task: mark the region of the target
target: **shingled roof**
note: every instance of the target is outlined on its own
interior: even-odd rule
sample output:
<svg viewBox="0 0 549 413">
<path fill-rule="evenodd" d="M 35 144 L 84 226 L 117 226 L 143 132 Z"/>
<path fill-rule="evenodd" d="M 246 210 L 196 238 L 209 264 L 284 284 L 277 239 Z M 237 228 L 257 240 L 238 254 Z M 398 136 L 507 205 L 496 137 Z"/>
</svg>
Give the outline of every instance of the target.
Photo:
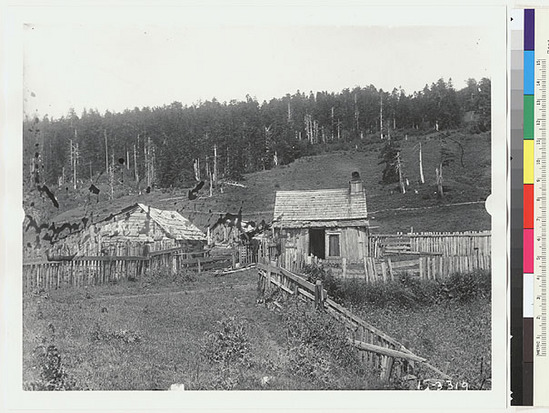
<svg viewBox="0 0 549 413">
<path fill-rule="evenodd" d="M 150 215 L 151 219 L 155 221 L 164 231 L 169 237 L 178 240 L 205 241 L 206 238 L 203 232 L 177 211 L 169 210 L 161 210 L 139 203 L 138 205 L 142 210 Z"/>
<path fill-rule="evenodd" d="M 320 227 L 355 226 L 368 226 L 366 197 L 363 191 L 353 193 L 348 189 L 303 190 L 299 191 L 276 191 L 273 226 L 278 227 Z"/>
</svg>

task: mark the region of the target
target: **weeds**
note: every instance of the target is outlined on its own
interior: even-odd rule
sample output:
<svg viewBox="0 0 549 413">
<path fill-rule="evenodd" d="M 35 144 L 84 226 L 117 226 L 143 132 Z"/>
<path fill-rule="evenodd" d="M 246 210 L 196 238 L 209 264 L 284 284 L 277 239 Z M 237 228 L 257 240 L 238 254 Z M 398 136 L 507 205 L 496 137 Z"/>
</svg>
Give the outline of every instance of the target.
<svg viewBox="0 0 549 413">
<path fill-rule="evenodd" d="M 289 373 L 308 379 L 318 388 L 329 389 L 340 388 L 339 380 L 344 376 L 362 377 L 365 373 L 363 367 L 358 363 L 354 352 L 347 339 L 346 329 L 330 317 L 321 312 L 312 312 L 300 309 L 297 305 L 287 308 L 283 316 L 286 328 L 287 348 L 289 362 L 286 367 Z M 345 374 L 341 374 L 344 369 Z"/>
<path fill-rule="evenodd" d="M 90 336 L 91 341 L 96 342 L 103 342 L 118 341 L 123 343 L 128 344 L 138 343 L 142 341 L 142 337 L 138 332 L 126 330 L 109 331 L 105 329 L 96 321 L 94 328 L 91 333 Z"/>
<path fill-rule="evenodd" d="M 250 366 L 251 362 L 251 352 L 249 340 L 244 322 L 234 317 L 229 317 L 218 322 L 219 327 L 218 331 L 205 333 L 204 339 L 201 348 L 201 352 L 205 359 L 212 363 L 218 363 L 225 364 L 236 363 L 243 366 Z"/>
<path fill-rule="evenodd" d="M 216 373 L 208 384 L 209 388 L 227 390 L 234 389 L 242 380 L 242 369 L 246 369 L 252 367 L 252 355 L 250 342 L 244 321 L 240 320 L 235 317 L 228 317 L 218 322 L 218 329 L 214 332 L 206 332 L 201 345 L 201 355 L 203 359 L 214 365 L 216 369 Z"/>
<path fill-rule="evenodd" d="M 60 353 L 55 345 L 37 346 L 34 353 L 41 370 L 39 380 L 24 383 L 24 390 L 53 391 L 78 390 L 75 380 L 68 374 L 63 366 Z"/>
</svg>

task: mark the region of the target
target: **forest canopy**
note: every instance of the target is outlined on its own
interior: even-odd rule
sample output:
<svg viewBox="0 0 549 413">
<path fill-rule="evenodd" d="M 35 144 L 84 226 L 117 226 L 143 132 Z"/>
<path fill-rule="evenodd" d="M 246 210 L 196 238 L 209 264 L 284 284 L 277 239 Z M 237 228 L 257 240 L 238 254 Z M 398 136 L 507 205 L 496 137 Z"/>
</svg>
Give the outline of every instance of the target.
<svg viewBox="0 0 549 413">
<path fill-rule="evenodd" d="M 315 149 L 332 150 L 359 143 L 388 138 L 400 134 L 423 133 L 430 130 L 448 130 L 468 126 L 474 133 L 490 130 L 491 84 L 488 78 L 468 79 L 466 87 L 456 91 L 451 80 L 441 79 L 420 91 L 409 94 L 399 87 L 387 92 L 372 86 L 347 88 L 338 93 L 330 92 L 304 93 L 300 91 L 260 103 L 249 95 L 245 101 L 220 102 L 215 99 L 190 105 L 175 102 L 161 107 L 128 109 L 120 113 L 100 113 L 96 110 L 85 110 L 79 115 L 72 109 L 60 119 L 26 118 L 23 125 L 24 159 L 24 183 L 56 185 L 76 179 L 77 183 L 97 182 L 117 165 L 122 165 L 130 171 L 135 182 L 144 181 L 158 187 L 185 187 L 200 179 L 220 178 L 238 180 L 246 173 L 267 169 L 279 164 L 287 164 L 300 157 L 315 153 Z"/>
</svg>

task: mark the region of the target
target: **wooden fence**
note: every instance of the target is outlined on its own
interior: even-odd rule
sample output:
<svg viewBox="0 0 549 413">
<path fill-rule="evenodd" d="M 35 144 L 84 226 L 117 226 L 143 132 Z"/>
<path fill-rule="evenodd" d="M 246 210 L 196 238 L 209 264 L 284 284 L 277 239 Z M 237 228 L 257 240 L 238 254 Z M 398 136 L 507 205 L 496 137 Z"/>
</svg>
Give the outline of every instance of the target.
<svg viewBox="0 0 549 413">
<path fill-rule="evenodd" d="M 360 278 L 369 282 L 386 281 L 392 280 L 401 275 L 406 274 L 424 279 L 434 279 L 443 281 L 455 273 L 469 273 L 478 270 L 491 270 L 491 257 L 486 255 L 476 256 L 418 256 L 414 258 L 399 259 L 395 257 L 388 257 L 377 259 L 369 256 L 360 261 L 353 261 L 345 259 L 316 260 L 325 267 L 330 269 L 334 275 L 343 278 Z"/>
<path fill-rule="evenodd" d="M 87 285 L 98 285 L 125 280 L 133 280 L 138 279 L 147 273 L 158 271 L 168 271 L 174 274 L 184 270 L 189 270 L 201 272 L 216 268 L 235 267 L 235 254 L 214 256 L 210 256 L 207 251 L 188 253 L 181 252 L 181 248 L 175 248 L 170 250 L 153 252 L 148 257 L 130 256 L 77 257 L 66 261 L 50 261 L 42 260 L 23 263 L 23 291 L 30 291 L 37 289 L 44 289 L 59 288 L 69 286 L 77 287 Z"/>
<path fill-rule="evenodd" d="M 456 272 L 466 273 L 482 270 L 491 271 L 491 236 L 489 231 L 482 232 L 434 233 L 386 234 L 369 235 L 367 249 L 368 255 L 361 260 L 356 261 L 345 258 L 334 258 L 320 259 L 298 253 L 296 248 L 286 248 L 283 255 L 278 256 L 277 262 L 279 266 L 298 273 L 308 264 L 320 264 L 331 269 L 334 275 L 344 278 L 362 278 L 369 282 L 390 280 L 404 273 L 424 279 L 432 279 L 443 280 Z M 267 260 L 274 257 L 268 255 Z"/>
<path fill-rule="evenodd" d="M 287 296 L 297 297 L 314 305 L 316 309 L 324 310 L 347 327 L 349 341 L 356 349 L 359 360 L 364 363 L 371 369 L 378 371 L 382 380 L 401 379 L 408 374 L 414 374 L 415 363 L 420 363 L 434 373 L 438 379 L 451 379 L 448 375 L 428 363 L 426 359 L 419 356 L 408 350 L 405 346 L 382 331 L 371 325 L 332 300 L 328 296 L 320 281 L 315 284 L 308 282 L 305 278 L 279 267 L 269 264 L 258 264 L 258 293 L 260 297 L 265 296 L 268 290 L 277 289 Z"/>
<path fill-rule="evenodd" d="M 243 244 L 238 247 L 238 261 L 242 266 L 256 263 L 264 263 L 269 261 L 277 256 L 277 248 L 276 243 L 273 242 L 271 238 L 265 237 L 260 239 L 255 239 L 251 242 Z"/>
<path fill-rule="evenodd" d="M 487 231 L 475 232 L 472 231 L 468 232 L 431 232 L 400 234 L 370 234 L 368 241 L 368 255 L 377 258 L 381 258 L 386 255 L 399 254 L 412 254 L 417 253 L 448 256 L 462 256 L 491 255 L 491 232 Z"/>
</svg>

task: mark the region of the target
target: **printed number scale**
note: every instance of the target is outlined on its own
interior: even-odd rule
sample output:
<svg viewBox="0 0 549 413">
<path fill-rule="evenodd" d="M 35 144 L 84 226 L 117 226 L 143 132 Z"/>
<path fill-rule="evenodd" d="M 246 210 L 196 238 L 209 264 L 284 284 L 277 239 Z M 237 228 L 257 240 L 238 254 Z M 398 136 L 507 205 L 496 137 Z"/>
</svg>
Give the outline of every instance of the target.
<svg viewBox="0 0 549 413">
<path fill-rule="evenodd" d="M 534 284 L 534 338 L 533 342 L 534 368 L 534 406 L 549 406 L 549 394 L 547 387 L 549 376 L 549 357 L 547 345 L 547 255 L 546 230 L 547 218 L 547 165 L 546 161 L 547 149 L 547 61 L 549 57 L 549 32 L 547 28 L 549 20 L 549 10 L 543 10 L 537 9 L 535 27 L 535 63 L 534 74 L 535 78 L 534 91 L 534 132 L 535 144 L 534 155 L 535 159 L 534 172 L 535 179 L 534 192 L 534 208 L 535 220 L 534 225 L 535 247 Z"/>
</svg>

